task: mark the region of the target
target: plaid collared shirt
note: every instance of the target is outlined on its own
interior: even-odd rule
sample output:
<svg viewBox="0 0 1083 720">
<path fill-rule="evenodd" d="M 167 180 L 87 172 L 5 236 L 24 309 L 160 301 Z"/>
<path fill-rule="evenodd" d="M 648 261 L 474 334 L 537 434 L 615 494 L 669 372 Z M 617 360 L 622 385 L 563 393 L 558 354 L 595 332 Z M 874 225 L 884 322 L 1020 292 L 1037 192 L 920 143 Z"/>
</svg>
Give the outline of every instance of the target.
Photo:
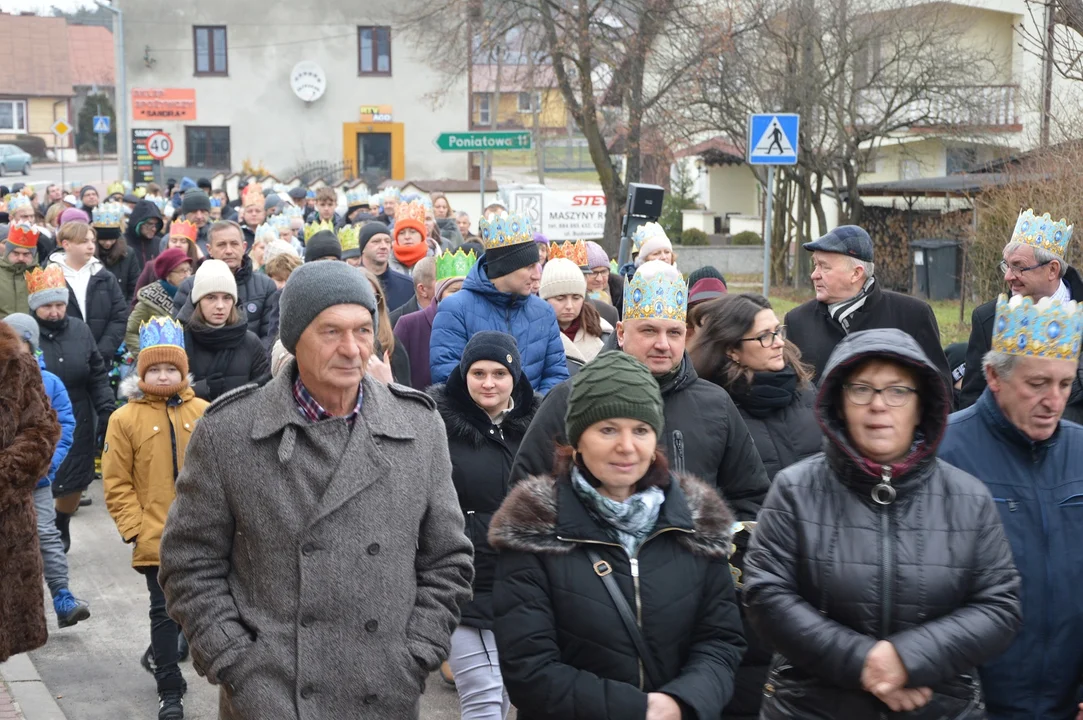
<svg viewBox="0 0 1083 720">
<path fill-rule="evenodd" d="M 293 384 L 292 391 L 300 413 L 311 422 L 317 422 L 335 417 L 328 413 L 309 392 L 302 382 L 299 373 Z M 352 412 L 344 418 L 351 429 L 362 408 L 363 386 L 359 386 L 359 391 L 356 404 Z"/>
</svg>

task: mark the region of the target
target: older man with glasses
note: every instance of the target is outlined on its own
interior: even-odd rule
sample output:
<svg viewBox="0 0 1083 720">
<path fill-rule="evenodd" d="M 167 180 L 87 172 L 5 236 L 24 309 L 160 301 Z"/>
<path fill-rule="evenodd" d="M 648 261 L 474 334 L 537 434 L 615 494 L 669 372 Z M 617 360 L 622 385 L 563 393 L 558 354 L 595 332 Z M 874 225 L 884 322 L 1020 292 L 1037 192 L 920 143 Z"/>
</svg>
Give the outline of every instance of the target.
<svg viewBox="0 0 1083 720">
<path fill-rule="evenodd" d="M 1063 220 L 1053 222 L 1048 213 L 1038 217 L 1031 208 L 1020 214 L 1013 235 L 1003 251 L 1003 261 L 998 265 L 1013 296 L 1029 297 L 1036 302 L 1046 297 L 1063 302 L 1070 300 L 1083 301 L 1083 276 L 1066 262 L 1067 249 L 1074 228 Z M 990 300 L 973 311 L 962 386 L 959 396 L 959 410 L 975 404 L 987 385 L 982 363 L 985 355 L 991 348 L 996 301 Z M 1083 421 L 1083 388 L 1078 377 L 1073 384 L 1064 418 L 1076 422 Z"/>
</svg>

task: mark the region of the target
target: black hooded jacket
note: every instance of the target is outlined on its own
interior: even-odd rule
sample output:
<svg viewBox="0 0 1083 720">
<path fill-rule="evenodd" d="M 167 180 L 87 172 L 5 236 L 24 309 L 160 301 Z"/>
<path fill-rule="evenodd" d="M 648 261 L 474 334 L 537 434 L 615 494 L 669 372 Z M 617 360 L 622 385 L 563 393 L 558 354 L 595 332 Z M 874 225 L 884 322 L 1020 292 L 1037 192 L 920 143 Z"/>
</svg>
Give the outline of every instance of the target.
<svg viewBox="0 0 1083 720">
<path fill-rule="evenodd" d="M 161 213 L 158 208 L 152 201 L 142 200 L 134 206 L 128 220 L 127 227 L 124 234 L 129 250 L 129 254 L 136 258 L 139 266 L 138 276 L 144 266 L 152 262 L 160 253 L 164 221 Z M 141 235 L 141 227 L 147 220 L 158 220 L 158 230 L 153 238 L 147 239 Z"/>
<path fill-rule="evenodd" d="M 513 409 L 496 425 L 470 396 L 460 370 L 455 368 L 445 384 L 432 386 L 426 392 L 435 402 L 446 427 L 454 484 L 465 521 L 465 531 L 474 546 L 474 565 L 473 598 L 462 610 L 462 625 L 491 630 L 493 617 L 492 602 L 492 587 L 495 576 L 496 552 L 491 547 L 487 537 L 491 521 L 510 489 L 509 475 L 514 456 L 532 418 L 541 402 L 541 396 L 534 392 L 525 376 L 521 376 L 512 393 Z"/>
<path fill-rule="evenodd" d="M 804 720 L 883 720 L 887 718 L 977 720 L 986 718 L 975 668 L 1006 650 L 1021 624 L 1020 582 L 993 498 L 982 482 L 935 457 L 946 426 L 951 401 L 939 371 L 912 337 L 896 329 L 880 329 L 852 334 L 840 342 L 826 366 L 817 400 L 817 416 L 827 439 L 826 450 L 777 474 L 745 555 L 744 600 L 753 627 L 775 647 L 776 654 L 765 688 L 761 719 L 800 718 Z M 899 462 L 884 466 L 862 457 L 853 445 L 840 415 L 844 382 L 859 363 L 880 357 L 911 369 L 919 379 L 920 419 L 912 450 Z M 932 701 L 916 712 L 895 714 L 861 686 L 861 675 L 867 653 L 879 639 L 892 642 L 909 674 L 908 688 L 932 688 Z M 874 487 L 890 483 L 895 498 L 881 488 L 879 501 L 874 500 Z"/>
<path fill-rule="evenodd" d="M 125 237 L 121 235 L 111 249 L 107 250 L 99 246 L 97 253 L 98 258 L 109 272 L 116 278 L 127 306 L 131 307 L 135 293 L 139 276 L 142 270 L 142 266 L 134 251 L 128 245 Z"/>
<path fill-rule="evenodd" d="M 97 343 L 100 354 L 107 367 L 112 365 L 116 352 L 123 342 L 130 310 L 115 276 L 104 267 L 89 278 L 85 299 L 87 307 L 84 314 L 78 303 L 74 290 L 69 286 L 69 296 L 66 315 L 85 322 L 90 329 Z"/>
</svg>

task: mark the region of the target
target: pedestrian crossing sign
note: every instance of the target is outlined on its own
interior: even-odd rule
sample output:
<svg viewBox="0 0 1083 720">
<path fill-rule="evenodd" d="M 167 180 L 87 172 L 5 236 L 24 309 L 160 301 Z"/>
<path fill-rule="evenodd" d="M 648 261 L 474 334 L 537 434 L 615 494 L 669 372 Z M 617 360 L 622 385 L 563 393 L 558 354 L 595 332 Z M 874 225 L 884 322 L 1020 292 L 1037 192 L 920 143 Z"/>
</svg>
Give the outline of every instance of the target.
<svg viewBox="0 0 1083 720">
<path fill-rule="evenodd" d="M 749 116 L 748 133 L 748 164 L 753 165 L 792 165 L 797 164 L 799 119 L 798 114 L 754 114 Z"/>
<path fill-rule="evenodd" d="M 96 134 L 110 134 L 110 116 L 94 116 L 93 121 L 93 129 Z"/>
</svg>

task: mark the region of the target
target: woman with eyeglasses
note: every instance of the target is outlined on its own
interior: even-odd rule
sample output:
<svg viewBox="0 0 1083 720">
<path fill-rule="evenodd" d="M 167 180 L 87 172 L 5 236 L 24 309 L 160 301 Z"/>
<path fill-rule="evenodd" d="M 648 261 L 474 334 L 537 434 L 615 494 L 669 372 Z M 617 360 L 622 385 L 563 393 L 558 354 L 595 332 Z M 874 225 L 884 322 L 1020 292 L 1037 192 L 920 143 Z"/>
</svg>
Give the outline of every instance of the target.
<svg viewBox="0 0 1083 720">
<path fill-rule="evenodd" d="M 827 440 L 824 452 L 780 472 L 773 480 L 746 553 L 743 598 L 751 625 L 776 651 L 764 688 L 760 719 L 879 720 L 902 712 L 910 720 L 980 720 L 987 717 L 976 669 L 1008 648 L 1021 624 L 1020 582 L 994 501 L 982 481 L 936 458 L 950 409 L 950 397 L 941 374 L 910 335 L 894 328 L 856 332 L 842 339 L 827 361 L 815 410 Z"/>
<path fill-rule="evenodd" d="M 785 329 L 765 297 L 752 293 L 723 296 L 707 302 L 697 314 L 697 326 L 688 352 L 699 376 L 720 386 L 729 392 L 748 427 L 769 477 L 773 478 L 780 470 L 820 451 L 822 434 L 813 411 L 815 388 L 811 382 L 812 371 L 800 361 L 800 351 L 786 339 Z"/>
</svg>

